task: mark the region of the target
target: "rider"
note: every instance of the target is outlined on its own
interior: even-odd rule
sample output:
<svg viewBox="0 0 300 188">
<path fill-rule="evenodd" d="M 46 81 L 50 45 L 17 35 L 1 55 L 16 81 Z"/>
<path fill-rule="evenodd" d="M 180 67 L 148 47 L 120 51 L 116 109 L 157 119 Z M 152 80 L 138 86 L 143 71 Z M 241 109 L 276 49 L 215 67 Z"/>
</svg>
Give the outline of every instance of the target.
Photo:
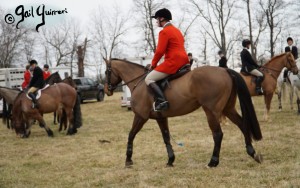
<svg viewBox="0 0 300 188">
<path fill-rule="evenodd" d="M 43 70 L 43 77 L 45 81 L 51 74 L 51 72 L 49 70 L 49 65 L 47 64 L 45 64 Z"/>
<path fill-rule="evenodd" d="M 228 68 L 227 63 L 227 59 L 224 54 L 222 50 L 219 50 L 218 54 L 220 57 L 219 63 L 219 67 Z"/>
<path fill-rule="evenodd" d="M 243 49 L 240 54 L 241 55 L 242 67 L 241 72 L 245 72 L 250 74 L 256 76 L 256 93 L 260 95 L 263 94 L 263 91 L 261 87 L 261 84 L 264 78 L 264 77 L 263 73 L 258 70 L 259 66 L 257 64 L 253 59 L 249 51 L 248 52 L 249 47 L 250 49 L 251 41 L 247 39 L 244 39 L 242 42 Z"/>
<path fill-rule="evenodd" d="M 45 84 L 45 82 L 43 78 L 43 72 L 41 68 L 37 65 L 37 61 L 35 60 L 31 60 L 30 63 L 30 67 L 33 72 L 33 76 L 28 86 L 29 87 L 28 94 L 29 97 L 32 98 L 33 103 L 32 108 L 38 108 L 38 105 L 35 94 L 34 93 L 39 89 L 43 88 Z"/>
<path fill-rule="evenodd" d="M 293 46 L 293 40 L 290 36 L 289 38 L 288 36 L 287 41 L 288 46 L 285 47 L 285 52 L 290 52 L 293 54 L 295 61 L 298 57 L 298 50 L 296 46 Z M 288 70 L 286 69 L 285 69 L 284 74 L 284 80 L 285 82 L 288 74 Z"/>
<path fill-rule="evenodd" d="M 30 69 L 30 65 L 28 63 L 26 66 L 26 69 L 24 73 L 24 80 L 21 86 L 22 86 L 22 90 L 25 90 L 30 82 L 31 76 L 30 70 L 28 69 Z"/>
<path fill-rule="evenodd" d="M 159 33 L 158 43 L 151 65 L 150 70 L 152 70 L 145 79 L 146 84 L 150 90 L 154 95 L 155 102 L 154 103 L 154 111 L 159 111 L 168 109 L 169 104 L 165 97 L 163 92 L 160 88 L 156 83 L 158 81 L 162 79 L 167 77 L 168 75 L 176 73 L 181 67 L 189 63 L 188 57 L 184 47 L 184 38 L 180 30 L 171 24 L 172 17 L 171 13 L 168 9 L 165 8 L 158 10 L 152 18 L 155 18 L 158 26 L 163 28 Z M 164 61 L 158 65 L 158 61 L 164 56 Z"/>
</svg>

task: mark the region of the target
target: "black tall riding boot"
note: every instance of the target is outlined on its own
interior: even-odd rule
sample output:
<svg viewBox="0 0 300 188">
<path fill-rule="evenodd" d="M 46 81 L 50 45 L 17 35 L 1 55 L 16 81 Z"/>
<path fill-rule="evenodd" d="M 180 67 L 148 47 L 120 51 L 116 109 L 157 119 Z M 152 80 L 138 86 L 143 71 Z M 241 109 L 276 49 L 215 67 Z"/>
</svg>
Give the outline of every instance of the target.
<svg viewBox="0 0 300 188">
<path fill-rule="evenodd" d="M 169 108 L 169 104 L 159 86 L 155 83 L 150 83 L 152 84 L 148 84 L 150 85 L 148 86 L 154 95 L 154 99 L 155 101 L 153 105 L 154 112 L 155 111 L 160 111 L 165 110 Z"/>
<path fill-rule="evenodd" d="M 256 78 L 256 92 L 258 95 L 262 95 L 263 94 L 263 90 L 262 89 L 261 84 L 264 78 L 265 77 L 259 76 Z"/>
<path fill-rule="evenodd" d="M 32 100 L 33 104 L 32 102 L 32 108 L 38 108 L 38 104 L 36 98 L 36 96 L 32 93 L 28 93 L 28 95 Z"/>
</svg>

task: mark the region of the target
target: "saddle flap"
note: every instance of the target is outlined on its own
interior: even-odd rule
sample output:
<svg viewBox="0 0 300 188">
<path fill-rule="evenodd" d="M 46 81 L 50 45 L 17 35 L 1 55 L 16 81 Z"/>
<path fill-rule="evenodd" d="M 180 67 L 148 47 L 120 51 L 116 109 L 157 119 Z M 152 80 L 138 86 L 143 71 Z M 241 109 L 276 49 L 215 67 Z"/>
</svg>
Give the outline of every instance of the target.
<svg viewBox="0 0 300 188">
<path fill-rule="evenodd" d="M 164 90 L 165 90 L 168 85 L 169 87 L 169 82 L 182 76 L 187 73 L 191 71 L 191 67 L 190 64 L 187 64 L 185 65 L 178 70 L 175 74 L 172 74 L 165 78 L 157 82 L 157 83 L 163 91 Z"/>
</svg>

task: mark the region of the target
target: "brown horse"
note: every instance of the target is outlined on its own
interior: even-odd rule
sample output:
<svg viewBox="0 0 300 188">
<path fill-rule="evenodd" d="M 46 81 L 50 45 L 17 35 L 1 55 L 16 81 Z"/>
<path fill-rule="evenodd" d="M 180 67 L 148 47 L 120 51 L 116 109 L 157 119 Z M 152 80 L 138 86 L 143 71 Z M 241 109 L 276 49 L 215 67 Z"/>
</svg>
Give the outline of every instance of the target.
<svg viewBox="0 0 300 188">
<path fill-rule="evenodd" d="M 264 97 L 266 109 L 265 108 L 264 119 L 266 121 L 270 120 L 269 118 L 269 114 L 271 103 L 275 89 L 277 84 L 277 80 L 283 68 L 285 67 L 289 70 L 296 74 L 298 73 L 298 69 L 292 53 L 288 52 L 276 56 L 274 57 L 268 62 L 259 69 L 264 73 L 264 81 L 262 82 L 262 86 L 264 93 Z M 242 74 L 241 74 L 245 81 L 250 92 L 251 96 L 257 96 L 257 94 L 255 91 L 255 77 L 253 76 L 246 76 Z"/>
<path fill-rule="evenodd" d="M 73 79 L 70 76 L 65 78 L 66 79 L 61 79 L 61 78 L 58 72 L 54 72 L 56 73 L 53 73 L 45 80 L 46 84 L 53 85 L 53 84 L 62 82 L 67 84 L 71 86 L 77 90 L 77 86 Z M 63 109 L 59 109 L 59 111 L 55 112 L 54 113 L 54 118 L 53 123 L 56 124 L 56 120 L 60 123 L 59 127 L 59 131 L 63 130 L 62 129 L 62 124 L 64 124 L 64 130 L 66 130 L 67 126 L 67 120 L 65 115 L 64 117 L 65 111 L 64 113 Z"/>
<path fill-rule="evenodd" d="M 31 107 L 32 101 L 27 97 L 25 92 L 20 93 L 15 100 L 12 111 L 12 124 L 15 129 L 16 133 L 22 137 L 28 137 L 30 134 L 30 129 L 31 125 L 30 121 L 34 119 L 39 120 L 40 126 L 44 127 L 48 135 L 49 136 L 53 136 L 53 132 L 46 124 L 43 118 L 42 114 L 54 112 L 58 110 L 59 108 L 63 108 L 66 114 L 69 124 L 69 128 L 67 132 L 69 135 L 77 133 L 77 128 L 81 126 L 81 119 L 80 102 L 75 89 L 72 87 L 64 83 L 59 83 L 48 87 L 42 91 L 42 96 L 38 99 L 39 107 L 38 109 Z"/>
<path fill-rule="evenodd" d="M 13 104 L 14 101 L 17 96 L 21 91 L 18 89 L 11 88 L 5 87 L 0 87 L 0 96 L 2 97 L 3 101 L 2 116 L 3 124 L 6 124 L 8 129 L 10 128 L 11 111 Z"/>
<path fill-rule="evenodd" d="M 202 106 L 207 118 L 209 126 L 212 132 L 214 143 L 213 153 L 210 161 L 208 164 L 209 167 L 216 167 L 219 163 L 219 156 L 223 134 L 219 120 L 222 114 L 228 117 L 232 122 L 236 124 L 243 134 L 245 139 L 247 153 L 258 162 L 262 160 L 261 155 L 257 154 L 252 145 L 252 139 L 257 140 L 263 139 L 249 92 L 245 83 L 241 76 L 233 70 L 207 66 L 195 69 L 187 73 L 181 77 L 170 82 L 170 87 L 165 89 L 165 94 L 170 104 L 170 108 L 166 111 L 158 112 L 153 111 L 153 97 L 148 92 L 144 79 L 147 73 L 144 66 L 132 63 L 124 60 L 113 59 L 107 62 L 105 91 L 108 96 L 113 95 L 113 91 L 122 80 L 126 83 L 132 92 L 131 101 L 132 109 L 135 114 L 132 127 L 128 139 L 125 165 L 130 167 L 133 163 L 132 159 L 133 149 L 133 142 L 136 135 L 142 128 L 148 119 L 155 119 L 159 125 L 166 147 L 168 155 L 168 159 L 167 166 L 172 166 L 175 159 L 175 157 L 170 140 L 170 135 L 168 125 L 168 117 L 181 116 L 192 112 Z M 242 111 L 242 118 L 237 112 L 235 108 L 236 100 L 238 95 Z"/>
</svg>

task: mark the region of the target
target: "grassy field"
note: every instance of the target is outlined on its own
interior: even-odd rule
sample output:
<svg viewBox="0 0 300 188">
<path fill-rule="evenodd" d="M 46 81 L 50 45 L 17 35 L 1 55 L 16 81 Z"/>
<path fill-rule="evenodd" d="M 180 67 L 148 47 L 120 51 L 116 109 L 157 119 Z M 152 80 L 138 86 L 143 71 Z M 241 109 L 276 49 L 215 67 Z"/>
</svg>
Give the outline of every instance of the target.
<svg viewBox="0 0 300 188">
<path fill-rule="evenodd" d="M 30 137 L 26 139 L 17 138 L 14 132 L 7 129 L 4 125 L 0 127 L 0 187 L 26 188 L 41 187 L 139 187 L 300 187 L 300 122 L 296 112 L 289 109 L 287 103 L 283 103 L 285 109 L 281 112 L 277 112 L 277 99 L 273 98 L 271 117 L 273 122 L 262 122 L 263 114 L 263 97 L 252 98 L 254 103 L 263 134 L 263 140 L 254 143 L 255 150 L 263 155 L 265 161 L 260 165 L 247 155 L 245 148 L 242 133 L 231 123 L 223 127 L 224 136 L 222 146 L 219 167 L 210 169 L 205 168 L 211 157 L 213 146 L 213 140 L 202 108 L 185 116 L 171 118 L 169 122 L 171 134 L 174 139 L 172 143 L 176 158 L 173 168 L 166 168 L 167 154 L 159 128 L 153 120 L 148 121 L 135 139 L 133 157 L 134 167 L 125 169 L 125 157 L 127 139 L 133 117 L 132 112 L 120 107 L 120 93 L 116 93 L 111 97 L 106 97 L 104 102 L 98 102 L 92 101 L 81 105 L 84 122 L 77 135 L 73 136 L 65 136 L 66 132 L 58 133 L 58 127 L 52 124 L 52 113 L 45 116 L 46 121 L 51 127 L 54 132 L 54 138 L 47 137 L 46 132 L 37 125 L 33 126 Z M 184 143 L 183 147 L 178 146 L 174 141 Z"/>
</svg>

